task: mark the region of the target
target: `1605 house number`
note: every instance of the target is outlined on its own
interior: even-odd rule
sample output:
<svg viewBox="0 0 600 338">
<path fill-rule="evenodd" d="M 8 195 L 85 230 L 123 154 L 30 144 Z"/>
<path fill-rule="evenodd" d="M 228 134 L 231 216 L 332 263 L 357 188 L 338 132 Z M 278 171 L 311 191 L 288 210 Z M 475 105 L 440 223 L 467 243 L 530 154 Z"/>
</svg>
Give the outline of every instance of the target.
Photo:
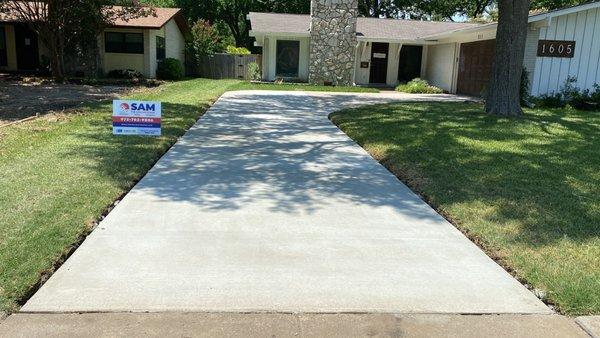
<svg viewBox="0 0 600 338">
<path fill-rule="evenodd" d="M 575 41 L 568 41 L 546 40 L 540 40 L 538 44 L 538 49 L 537 56 L 542 57 L 554 57 L 573 58 L 575 50 Z"/>
</svg>

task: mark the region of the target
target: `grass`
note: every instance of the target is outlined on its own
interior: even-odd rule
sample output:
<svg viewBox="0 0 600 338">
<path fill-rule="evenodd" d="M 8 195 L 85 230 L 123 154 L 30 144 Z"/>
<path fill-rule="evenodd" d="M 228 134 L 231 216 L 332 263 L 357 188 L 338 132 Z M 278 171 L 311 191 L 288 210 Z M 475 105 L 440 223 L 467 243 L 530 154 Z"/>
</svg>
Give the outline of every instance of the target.
<svg viewBox="0 0 600 338">
<path fill-rule="evenodd" d="M 34 121 L 0 129 L 0 203 L 3 211 L 0 215 L 0 310 L 10 312 L 16 309 L 19 302 L 39 280 L 43 273 L 50 270 L 78 239 L 89 231 L 91 225 L 113 201 L 125 192 L 150 169 L 153 164 L 198 118 L 208 105 L 231 87 L 239 83 L 234 80 L 219 81 L 198 79 L 170 84 L 134 95 L 137 100 L 161 100 L 163 104 L 163 136 L 159 138 L 129 137 L 114 137 L 111 133 L 111 107 L 107 104 L 90 105 L 70 114 L 49 115 Z"/>
<path fill-rule="evenodd" d="M 0 311 L 13 312 L 36 286 L 71 249 L 73 245 L 89 232 L 94 223 L 111 204 L 134 185 L 170 147 L 199 117 L 213 101 L 226 91 L 254 89 L 263 90 L 286 90 L 371 92 L 377 90 L 351 87 L 329 87 L 305 85 L 276 85 L 252 84 L 235 80 L 215 80 L 197 79 L 166 84 L 160 87 L 133 94 L 132 98 L 143 100 L 159 100 L 163 102 L 163 136 L 159 138 L 131 137 L 113 137 L 111 127 L 111 106 L 107 103 L 89 104 L 67 114 L 52 114 L 33 121 L 0 129 L 0 207 L 4 212 L 0 213 Z"/>
<path fill-rule="evenodd" d="M 600 112 L 584 112 L 572 110 L 528 110 L 524 118 L 508 119 L 484 115 L 481 105 L 458 103 L 417 103 L 411 104 L 388 104 L 348 110 L 333 114 L 332 121 L 457 225 L 461 229 L 479 242 L 488 252 L 530 285 L 546 294 L 546 300 L 556 305 L 561 312 L 571 315 L 600 314 Z"/>
<path fill-rule="evenodd" d="M 280 84 L 270 83 L 259 83 L 241 82 L 232 88 L 232 90 L 260 90 L 305 91 L 339 92 L 375 93 L 379 93 L 379 90 L 375 88 L 371 88 L 351 86 L 318 86 L 300 83 L 284 83 Z"/>
</svg>

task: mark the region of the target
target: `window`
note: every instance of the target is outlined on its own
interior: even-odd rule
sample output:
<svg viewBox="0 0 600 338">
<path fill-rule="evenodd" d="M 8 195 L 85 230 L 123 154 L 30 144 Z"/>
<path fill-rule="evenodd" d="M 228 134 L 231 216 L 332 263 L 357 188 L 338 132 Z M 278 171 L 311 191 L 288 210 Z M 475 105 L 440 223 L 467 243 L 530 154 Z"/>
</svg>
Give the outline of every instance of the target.
<svg viewBox="0 0 600 338">
<path fill-rule="evenodd" d="M 105 52 L 110 53 L 121 53 L 140 54 L 144 53 L 143 33 L 128 33 L 106 32 L 105 35 Z"/>
<path fill-rule="evenodd" d="M 166 57 L 166 50 L 165 39 L 164 37 L 156 36 L 156 56 L 158 61 L 164 60 Z"/>
<path fill-rule="evenodd" d="M 7 51 L 6 40 L 5 29 L 4 27 L 0 27 L 0 66 L 7 66 Z"/>
<path fill-rule="evenodd" d="M 299 41 L 281 40 L 277 40 L 276 71 L 276 76 L 280 77 L 297 78 L 299 71 L 299 48 L 300 44 Z"/>
</svg>

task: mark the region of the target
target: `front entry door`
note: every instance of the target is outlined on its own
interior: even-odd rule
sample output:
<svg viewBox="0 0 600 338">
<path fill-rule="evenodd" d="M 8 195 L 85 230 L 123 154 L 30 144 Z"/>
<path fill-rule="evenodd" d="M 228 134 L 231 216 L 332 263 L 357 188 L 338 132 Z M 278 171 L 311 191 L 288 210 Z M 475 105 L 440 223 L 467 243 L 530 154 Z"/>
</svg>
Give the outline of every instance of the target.
<svg viewBox="0 0 600 338">
<path fill-rule="evenodd" d="M 387 77 L 388 62 L 389 50 L 389 43 L 372 43 L 371 56 L 370 79 L 370 83 L 377 84 L 385 84 Z"/>
<path fill-rule="evenodd" d="M 399 63 L 398 80 L 401 83 L 409 82 L 410 81 L 421 76 L 421 71 L 423 51 L 423 46 L 413 46 L 405 45 L 401 47 Z"/>
<path fill-rule="evenodd" d="M 17 25 L 15 28 L 15 34 L 17 58 L 17 68 L 20 70 L 35 70 L 39 68 L 39 62 L 38 41 L 36 33 L 30 29 L 27 25 Z"/>
</svg>

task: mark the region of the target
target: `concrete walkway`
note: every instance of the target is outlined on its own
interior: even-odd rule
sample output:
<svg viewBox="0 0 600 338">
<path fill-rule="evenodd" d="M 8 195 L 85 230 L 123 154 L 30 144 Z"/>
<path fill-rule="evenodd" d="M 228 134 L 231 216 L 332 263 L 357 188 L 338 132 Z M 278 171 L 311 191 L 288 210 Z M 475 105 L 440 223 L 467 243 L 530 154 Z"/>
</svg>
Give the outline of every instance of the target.
<svg viewBox="0 0 600 338">
<path fill-rule="evenodd" d="M 132 311 L 271 312 L 351 312 L 480 314 L 491 313 L 529 314 L 550 314 L 548 308 L 330 122 L 327 117 L 329 113 L 344 107 L 402 99 L 401 95 L 318 94 L 273 92 L 232 92 L 223 96 L 126 197 L 73 255 L 22 308 L 22 312 L 128 312 Z M 435 96 L 441 100 L 455 100 L 449 96 Z M 430 100 L 426 95 L 416 99 Z"/>
<path fill-rule="evenodd" d="M 0 323 L 0 337 L 44 337 L 207 337 L 241 337 L 245 338 L 262 337 L 341 337 L 345 338 L 362 337 L 477 338 L 488 337 L 559 338 L 591 338 L 573 320 L 557 315 L 435 315 L 429 314 L 417 315 L 405 314 L 401 315 L 383 314 L 305 314 L 271 313 L 95 313 L 91 314 L 19 314 L 11 316 L 5 323 Z"/>
</svg>

